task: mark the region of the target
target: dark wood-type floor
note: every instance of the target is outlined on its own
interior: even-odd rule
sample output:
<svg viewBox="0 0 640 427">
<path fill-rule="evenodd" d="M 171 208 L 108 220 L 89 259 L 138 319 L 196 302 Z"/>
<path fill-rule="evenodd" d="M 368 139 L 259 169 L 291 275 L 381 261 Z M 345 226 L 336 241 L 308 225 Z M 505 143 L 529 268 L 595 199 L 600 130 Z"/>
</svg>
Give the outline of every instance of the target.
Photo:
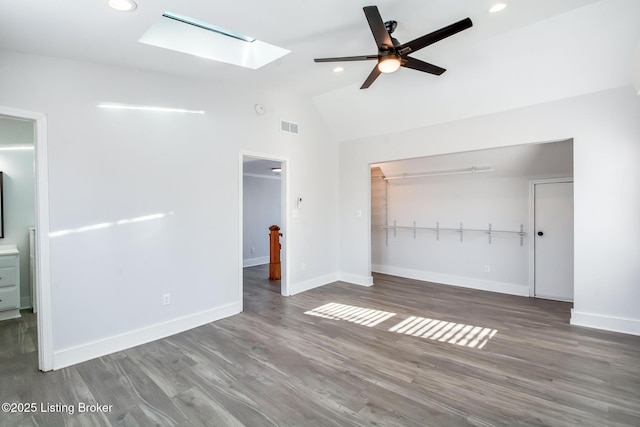
<svg viewBox="0 0 640 427">
<path fill-rule="evenodd" d="M 55 413 L 14 414 L 0 413 L 1 426 L 241 426 L 456 426 L 471 425 L 640 426 L 640 337 L 569 326 L 570 304 L 461 289 L 376 274 L 374 287 L 366 288 L 340 282 L 284 299 L 267 280 L 264 266 L 245 271 L 245 313 L 171 337 L 47 374 L 36 371 L 34 317 L 25 311 L 23 319 L 0 322 L 0 402 L 74 405 L 74 415 Z M 109 413 L 77 414 L 78 402 L 113 405 Z"/>
</svg>

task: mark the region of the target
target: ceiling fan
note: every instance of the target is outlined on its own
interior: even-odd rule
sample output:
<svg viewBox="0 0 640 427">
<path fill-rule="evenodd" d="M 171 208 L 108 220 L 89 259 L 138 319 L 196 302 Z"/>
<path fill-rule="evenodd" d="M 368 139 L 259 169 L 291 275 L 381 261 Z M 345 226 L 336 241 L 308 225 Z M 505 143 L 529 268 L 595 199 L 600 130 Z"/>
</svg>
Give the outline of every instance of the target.
<svg viewBox="0 0 640 427">
<path fill-rule="evenodd" d="M 391 73 L 402 67 L 408 68 L 436 75 L 440 75 L 446 71 L 444 68 L 413 58 L 408 55 L 443 39 L 469 28 L 473 25 L 471 19 L 467 18 L 401 45 L 396 38 L 390 37 L 397 25 L 396 21 L 383 22 L 377 6 L 365 6 L 363 10 L 378 48 L 378 55 L 368 55 L 314 59 L 315 62 L 331 62 L 377 60 L 377 64 L 364 82 L 360 89 L 367 89 L 381 73 Z"/>
</svg>

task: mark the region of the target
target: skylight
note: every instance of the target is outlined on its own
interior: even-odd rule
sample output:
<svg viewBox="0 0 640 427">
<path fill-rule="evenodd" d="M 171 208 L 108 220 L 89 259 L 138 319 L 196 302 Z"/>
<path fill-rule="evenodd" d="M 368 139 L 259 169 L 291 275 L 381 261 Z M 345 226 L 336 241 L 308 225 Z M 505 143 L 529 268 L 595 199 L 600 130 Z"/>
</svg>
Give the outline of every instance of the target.
<svg viewBox="0 0 640 427">
<path fill-rule="evenodd" d="M 163 17 L 169 18 L 187 24 L 193 25 L 206 30 L 211 31 L 230 37 L 243 41 L 250 43 L 256 41 L 256 39 L 243 35 L 226 30 L 219 27 L 180 15 L 169 12 L 164 12 Z"/>
<path fill-rule="evenodd" d="M 159 20 L 140 38 L 139 42 L 230 64 L 252 69 L 257 69 L 289 53 L 290 51 L 220 27 L 191 18 L 166 11 Z"/>
</svg>

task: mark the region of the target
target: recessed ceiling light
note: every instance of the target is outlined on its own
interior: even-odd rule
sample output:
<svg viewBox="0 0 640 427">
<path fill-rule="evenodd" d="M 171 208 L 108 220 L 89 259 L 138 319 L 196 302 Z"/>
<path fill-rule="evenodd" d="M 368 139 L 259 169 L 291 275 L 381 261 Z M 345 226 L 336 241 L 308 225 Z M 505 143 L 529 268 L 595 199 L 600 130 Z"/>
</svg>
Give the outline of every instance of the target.
<svg viewBox="0 0 640 427">
<path fill-rule="evenodd" d="M 500 11 L 506 8 L 508 6 L 504 3 L 497 3 L 493 5 L 489 10 L 490 13 L 495 13 Z"/>
<path fill-rule="evenodd" d="M 117 11 L 127 12 L 135 10 L 137 8 L 137 4 L 132 0 L 108 0 L 108 5 L 113 9 Z"/>
<path fill-rule="evenodd" d="M 338 73 L 344 71 L 344 68 L 342 67 L 337 67 L 332 70 L 334 73 Z"/>
</svg>

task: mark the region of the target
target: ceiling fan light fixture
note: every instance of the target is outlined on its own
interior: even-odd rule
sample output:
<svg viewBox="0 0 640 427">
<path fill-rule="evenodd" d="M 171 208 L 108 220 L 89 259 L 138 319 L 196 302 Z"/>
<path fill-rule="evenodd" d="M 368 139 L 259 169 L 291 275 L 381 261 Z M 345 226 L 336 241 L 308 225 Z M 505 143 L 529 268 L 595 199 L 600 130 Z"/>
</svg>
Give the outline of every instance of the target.
<svg viewBox="0 0 640 427">
<path fill-rule="evenodd" d="M 381 59 L 378 64 L 378 68 L 380 72 L 385 73 L 391 73 L 396 71 L 400 68 L 401 64 L 400 60 L 397 56 L 393 55 L 394 56 L 389 56 Z"/>
<path fill-rule="evenodd" d="M 134 10 L 137 8 L 137 4 L 132 0 L 108 0 L 108 6 L 117 11 L 125 12 L 129 12 Z"/>
</svg>

